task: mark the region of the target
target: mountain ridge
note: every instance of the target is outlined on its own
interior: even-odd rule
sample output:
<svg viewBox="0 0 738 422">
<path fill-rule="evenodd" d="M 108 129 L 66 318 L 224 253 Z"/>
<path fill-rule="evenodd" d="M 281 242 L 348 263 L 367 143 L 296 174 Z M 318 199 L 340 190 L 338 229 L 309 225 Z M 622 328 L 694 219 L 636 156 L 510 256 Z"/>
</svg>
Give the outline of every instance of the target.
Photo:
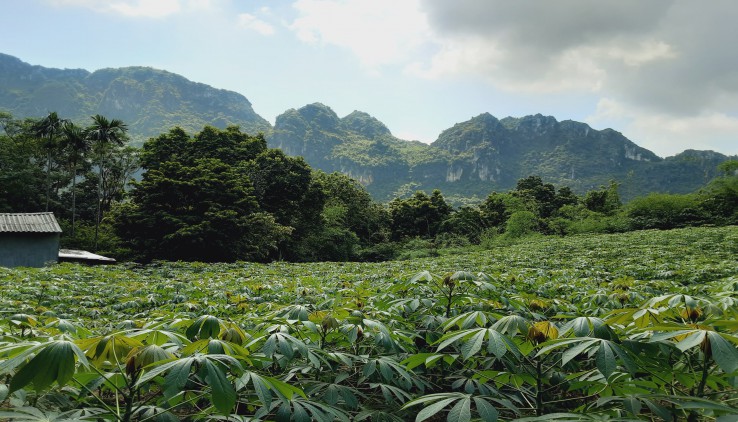
<svg viewBox="0 0 738 422">
<path fill-rule="evenodd" d="M 69 119 L 85 124 L 92 114 L 102 114 L 121 119 L 129 125 L 133 138 L 139 142 L 167 131 L 175 125 L 189 131 L 198 131 L 207 124 L 222 128 L 235 123 L 248 131 L 269 131 L 272 125 L 254 111 L 250 101 L 244 96 L 238 93 L 191 81 L 178 74 L 149 67 L 135 66 L 120 68 L 103 68 L 92 72 L 82 69 L 54 69 L 26 63 L 15 57 L 0 52 L 0 106 L 18 117 L 39 117 L 53 110 Z"/>
<path fill-rule="evenodd" d="M 498 118 L 486 112 L 446 129 L 430 144 L 396 138 L 383 122 L 358 109 L 340 118 L 329 106 L 317 102 L 290 109 L 276 117 L 274 126 L 257 114 L 248 98 L 239 93 L 191 81 L 180 75 L 163 70 L 139 66 L 100 69 L 92 72 L 82 69 L 55 69 L 26 63 L 15 57 L 0 53 L 0 109 L 6 109 L 16 117 L 39 117 L 51 111 L 86 125 L 90 115 L 99 113 L 126 121 L 135 142 L 140 142 L 177 126 L 193 134 L 207 124 L 221 128 L 236 124 L 249 133 L 264 132 L 270 146 L 280 148 L 290 155 L 301 155 L 313 167 L 329 172 L 339 171 L 359 180 L 376 199 L 385 200 L 411 193 L 416 189 L 440 189 L 449 196 L 482 198 L 491 192 L 514 188 L 517 179 L 536 174 L 551 183 L 568 186 L 580 193 L 617 180 L 626 199 L 653 191 L 680 193 L 694 191 L 715 174 L 717 164 L 729 158 L 717 152 L 689 150 L 671 157 L 662 158 L 630 140 L 614 129 L 595 130 L 585 123 L 536 114 L 527 116 Z"/>
</svg>

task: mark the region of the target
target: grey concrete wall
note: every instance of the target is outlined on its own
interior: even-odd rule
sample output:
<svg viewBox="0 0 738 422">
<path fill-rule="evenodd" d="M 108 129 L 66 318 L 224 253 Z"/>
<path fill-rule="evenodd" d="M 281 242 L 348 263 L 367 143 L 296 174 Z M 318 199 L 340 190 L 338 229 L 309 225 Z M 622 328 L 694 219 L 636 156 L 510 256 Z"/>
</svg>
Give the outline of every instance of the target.
<svg viewBox="0 0 738 422">
<path fill-rule="evenodd" d="M 59 239 L 59 234 L 53 233 L 0 233 L 0 266 L 7 267 L 41 267 L 49 263 L 54 263 L 58 261 Z"/>
</svg>

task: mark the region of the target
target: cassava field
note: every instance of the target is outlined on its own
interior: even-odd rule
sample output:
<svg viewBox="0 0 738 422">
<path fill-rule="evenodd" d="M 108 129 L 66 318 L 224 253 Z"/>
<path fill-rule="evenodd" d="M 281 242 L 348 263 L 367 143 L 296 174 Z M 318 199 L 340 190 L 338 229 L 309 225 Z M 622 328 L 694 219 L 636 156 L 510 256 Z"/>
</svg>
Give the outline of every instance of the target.
<svg viewBox="0 0 738 422">
<path fill-rule="evenodd" d="M 162 263 L 144 266 L 89 267 L 65 264 L 43 269 L 0 269 L 0 419 L 24 421 L 99 420 L 124 421 L 215 420 L 343 421 L 596 420 L 738 420 L 738 226 L 533 239 L 509 246 L 435 258 L 380 263 L 236 264 Z"/>
</svg>

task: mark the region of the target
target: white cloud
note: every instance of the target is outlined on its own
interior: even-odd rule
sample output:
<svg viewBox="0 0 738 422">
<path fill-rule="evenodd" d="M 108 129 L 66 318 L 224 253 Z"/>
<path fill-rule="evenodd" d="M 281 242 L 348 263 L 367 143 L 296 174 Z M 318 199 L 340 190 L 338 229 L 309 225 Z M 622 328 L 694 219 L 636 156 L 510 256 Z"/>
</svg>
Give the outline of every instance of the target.
<svg viewBox="0 0 738 422">
<path fill-rule="evenodd" d="M 138 0 L 134 2 L 111 2 L 109 6 L 112 10 L 125 16 L 132 17 L 160 18 L 177 13 L 181 10 L 181 6 L 179 0 Z"/>
<path fill-rule="evenodd" d="M 643 40 L 637 45 L 614 45 L 603 48 L 604 57 L 612 58 L 623 62 L 625 65 L 635 67 L 647 64 L 650 62 L 668 59 L 677 59 L 678 55 L 672 46 L 662 41 L 652 40 Z"/>
<path fill-rule="evenodd" d="M 554 57 L 548 58 L 548 62 L 540 66 L 530 66 L 524 58 L 511 57 L 508 48 L 491 40 L 473 37 L 442 40 L 440 49 L 426 64 L 418 60 L 405 68 L 407 73 L 428 79 L 439 79 L 451 77 L 470 77 L 483 80 L 503 91 L 512 92 L 548 94 L 571 91 L 597 92 L 602 85 L 606 73 L 586 51 L 579 49 L 572 49 Z"/>
<path fill-rule="evenodd" d="M 103 0 L 48 0 L 50 4 L 59 7 L 80 7 L 89 9 L 96 12 L 113 14 L 135 18 L 161 18 L 169 16 L 185 11 L 199 11 L 211 9 L 215 0 Z"/>
<path fill-rule="evenodd" d="M 327 44 L 345 48 L 352 52 L 365 67 L 375 70 L 381 66 L 408 61 L 408 56 L 425 42 L 428 36 L 428 26 L 425 15 L 420 11 L 420 4 L 418 0 L 297 0 L 293 5 L 299 16 L 291 23 L 290 27 L 302 42 L 310 44 Z"/>
<path fill-rule="evenodd" d="M 266 36 L 273 35 L 275 31 L 274 27 L 268 23 L 260 19 L 253 15 L 247 13 L 243 13 L 238 15 L 238 26 L 244 28 L 254 31 L 262 35 Z"/>
<path fill-rule="evenodd" d="M 587 122 L 594 126 L 604 127 L 615 127 L 627 137 L 639 145 L 653 151 L 659 155 L 666 156 L 674 155 L 687 149 L 714 150 L 729 154 L 738 154 L 738 117 L 715 111 L 705 112 L 698 115 L 684 116 L 675 116 L 665 113 L 653 112 L 608 98 L 603 98 L 598 104 L 596 113 L 588 118 Z"/>
<path fill-rule="evenodd" d="M 596 93 L 608 88 L 612 79 L 625 68 L 630 72 L 640 67 L 677 58 L 676 49 L 656 32 L 661 16 L 666 13 L 671 0 L 654 1 L 633 14 L 633 8 L 640 5 L 631 1 L 592 2 L 577 0 L 563 0 L 559 2 L 511 2 L 503 0 L 484 1 L 462 0 L 452 3 L 439 0 L 424 3 L 431 21 L 437 52 L 429 59 L 421 59 L 407 70 L 428 79 L 461 75 L 485 80 L 494 87 L 507 91 L 545 94 L 576 91 Z"/>
</svg>

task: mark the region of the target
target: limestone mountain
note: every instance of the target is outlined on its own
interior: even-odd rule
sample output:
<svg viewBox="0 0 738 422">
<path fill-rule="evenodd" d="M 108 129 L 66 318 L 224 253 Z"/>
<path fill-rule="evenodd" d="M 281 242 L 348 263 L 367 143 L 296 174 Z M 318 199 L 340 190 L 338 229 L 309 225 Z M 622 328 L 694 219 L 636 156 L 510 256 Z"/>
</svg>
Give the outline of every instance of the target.
<svg viewBox="0 0 738 422">
<path fill-rule="evenodd" d="M 248 133 L 264 132 L 270 145 L 284 150 L 287 154 L 303 156 L 311 166 L 329 172 L 343 172 L 363 183 L 375 198 L 382 201 L 421 190 L 441 189 L 445 196 L 458 203 L 467 198 L 483 198 L 492 191 L 504 191 L 515 187 L 517 180 L 533 174 L 559 186 L 569 186 L 580 194 L 615 180 L 620 183 L 622 196 L 627 199 L 654 191 L 684 193 L 696 190 L 716 175 L 716 165 L 729 157 L 710 151 L 689 151 L 664 159 L 637 145 L 613 129 L 596 130 L 583 123 L 539 115 L 498 119 L 486 112 L 443 131 L 432 145 L 398 139 L 381 121 L 359 110 L 340 118 L 329 106 L 317 103 L 289 110 L 277 117 L 274 128 L 255 112 L 247 98 L 235 92 L 214 88 L 166 71 L 143 67 L 130 67 L 92 71 L 80 69 L 52 69 L 28 64 L 14 57 L 0 53 L 0 110 L 10 111 L 15 118 L 40 117 L 51 111 L 84 125 L 89 124 L 89 116 L 98 113 L 127 122 L 133 142 L 140 142 L 179 126 L 191 133 L 199 132 L 205 124 L 223 128 L 234 123 Z"/>
<path fill-rule="evenodd" d="M 356 111 L 340 119 L 330 107 L 315 102 L 300 108 L 288 110 L 276 118 L 275 125 L 271 134 L 267 139 L 270 146 L 282 149 L 286 154 L 303 156 L 310 165 L 327 172 L 338 171 L 349 175 L 364 184 L 375 197 L 383 199 L 389 197 L 395 190 L 408 181 L 410 176 L 411 157 L 413 149 L 428 150 L 430 146 L 417 142 L 408 142 L 394 137 L 386 126 L 367 113 Z"/>
<path fill-rule="evenodd" d="M 397 139 L 382 123 L 365 113 L 356 111 L 342 118 L 325 105 L 316 103 L 288 111 L 278 117 L 272 134 L 268 139 L 272 146 L 281 148 L 289 154 L 304 156 L 311 165 L 326 171 L 340 171 L 360 180 L 377 199 L 385 200 L 420 189 L 427 190 L 439 188 L 448 196 L 457 198 L 482 197 L 493 191 L 503 191 L 515 188 L 516 181 L 529 175 L 539 175 L 546 181 L 561 186 L 568 186 L 581 193 L 607 185 L 612 179 L 620 183 L 622 196 L 627 199 L 654 191 L 684 193 L 696 190 L 716 175 L 716 166 L 729 157 L 710 151 L 687 151 L 674 157 L 663 159 L 634 143 L 613 129 L 596 130 L 584 123 L 567 120 L 559 122 L 553 117 L 539 115 L 499 119 L 485 113 L 447 129 L 430 145 Z"/>
<path fill-rule="evenodd" d="M 91 72 L 81 69 L 56 69 L 28 64 L 12 56 L 0 53 L 0 110 L 7 110 L 16 117 L 40 117 L 54 110 L 61 116 L 86 125 L 91 115 L 100 114 L 123 120 L 129 125 L 131 138 L 140 141 L 167 131 L 177 125 L 190 132 L 198 131 L 207 124 L 222 128 L 234 124 L 249 132 L 269 131 L 271 127 L 268 121 L 256 114 L 247 98 L 235 92 L 214 88 L 201 83 L 196 83 L 176 74 L 147 67 L 129 67 L 114 69 L 103 69 Z"/>
<path fill-rule="evenodd" d="M 607 183 L 609 179 L 621 179 L 628 173 L 645 167 L 649 163 L 656 163 L 662 160 L 652 152 L 638 146 L 613 129 L 595 130 L 583 123 L 568 120 L 559 122 L 554 117 L 538 115 L 519 118 L 508 117 L 501 120 L 485 113 L 442 132 L 432 146 L 451 152 L 455 157 L 450 167 L 446 182 L 469 181 L 493 183 L 505 188 L 512 187 L 521 176 L 536 174 L 557 185 L 567 185 L 580 192 Z"/>
</svg>

